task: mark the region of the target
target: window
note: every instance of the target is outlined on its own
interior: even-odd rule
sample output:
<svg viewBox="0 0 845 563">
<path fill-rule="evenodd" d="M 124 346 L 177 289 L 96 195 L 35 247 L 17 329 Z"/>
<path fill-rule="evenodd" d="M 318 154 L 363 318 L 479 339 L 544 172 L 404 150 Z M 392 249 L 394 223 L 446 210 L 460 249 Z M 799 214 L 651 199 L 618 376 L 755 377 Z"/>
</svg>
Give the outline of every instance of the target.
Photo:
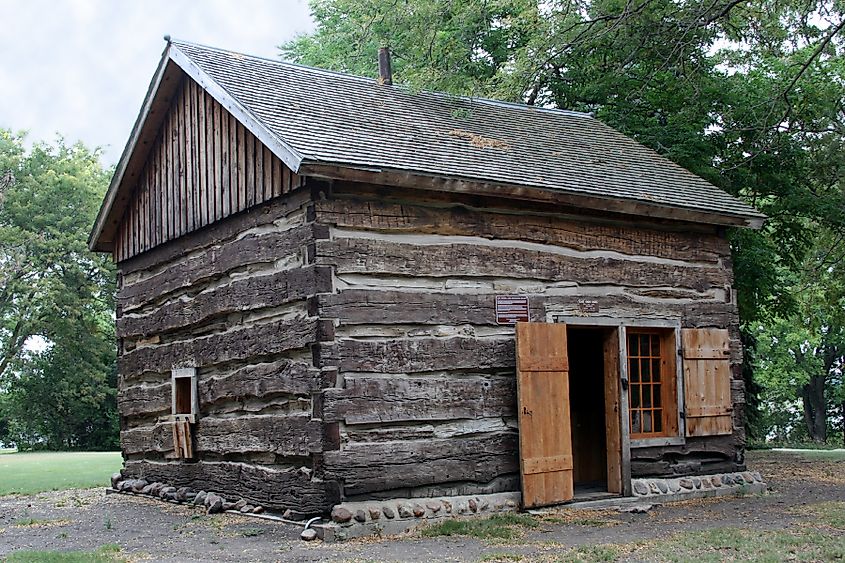
<svg viewBox="0 0 845 563">
<path fill-rule="evenodd" d="M 639 439 L 672 436 L 678 436 L 678 406 L 676 376 L 676 345 L 674 329 L 627 329 L 628 391 L 629 395 L 630 431 L 630 439 Z"/>
<path fill-rule="evenodd" d="M 174 419 L 183 419 L 194 423 L 197 413 L 196 368 L 177 368 L 172 370 L 172 409 L 171 413 Z"/>
</svg>

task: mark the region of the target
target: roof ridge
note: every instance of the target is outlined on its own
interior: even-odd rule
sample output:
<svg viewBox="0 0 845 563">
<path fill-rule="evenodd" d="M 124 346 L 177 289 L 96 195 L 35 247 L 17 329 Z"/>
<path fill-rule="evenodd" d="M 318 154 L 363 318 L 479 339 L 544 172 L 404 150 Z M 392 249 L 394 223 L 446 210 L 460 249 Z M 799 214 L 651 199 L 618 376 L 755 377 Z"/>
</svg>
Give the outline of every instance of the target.
<svg viewBox="0 0 845 563">
<path fill-rule="evenodd" d="M 481 103 L 526 111 L 535 111 L 593 119 L 593 114 L 559 108 L 536 106 L 527 104 L 477 96 L 457 95 L 444 92 L 425 90 L 414 92 L 411 87 L 400 84 L 394 84 L 390 87 L 406 93 L 417 93 L 442 98 L 463 100 L 472 103 Z M 258 60 L 283 66 L 295 68 L 324 75 L 333 76 L 364 82 L 368 84 L 377 84 L 374 78 L 344 72 L 325 69 L 284 60 L 280 60 L 203 44 L 199 43 L 171 38 L 169 43 L 176 44 L 177 49 L 181 45 L 200 48 L 227 54 Z"/>
</svg>

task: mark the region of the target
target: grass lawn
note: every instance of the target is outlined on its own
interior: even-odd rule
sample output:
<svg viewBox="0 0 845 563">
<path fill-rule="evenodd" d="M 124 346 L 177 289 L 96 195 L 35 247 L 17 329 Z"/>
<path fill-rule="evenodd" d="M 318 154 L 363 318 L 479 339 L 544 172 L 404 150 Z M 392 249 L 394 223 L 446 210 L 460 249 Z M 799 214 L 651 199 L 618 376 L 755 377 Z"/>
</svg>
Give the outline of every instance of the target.
<svg viewBox="0 0 845 563">
<path fill-rule="evenodd" d="M 119 470 L 123 464 L 120 452 L 41 452 L 37 453 L 9 453 L 0 456 L 0 496 L 14 493 L 29 494 L 46 491 L 76 488 L 104 487 L 108 485 L 111 474 Z"/>
<path fill-rule="evenodd" d="M 68 552 L 54 551 L 20 551 L 11 553 L 6 561 L 9 563 L 117 563 L 127 561 L 121 556 L 119 546 L 110 544 L 101 547 L 93 551 L 72 551 Z"/>
</svg>

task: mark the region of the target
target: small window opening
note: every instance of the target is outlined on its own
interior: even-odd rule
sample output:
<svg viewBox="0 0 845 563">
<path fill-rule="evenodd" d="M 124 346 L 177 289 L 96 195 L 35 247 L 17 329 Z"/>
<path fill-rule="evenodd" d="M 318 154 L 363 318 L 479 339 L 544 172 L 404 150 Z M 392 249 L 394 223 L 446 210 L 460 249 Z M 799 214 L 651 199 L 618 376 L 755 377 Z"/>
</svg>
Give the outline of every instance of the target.
<svg viewBox="0 0 845 563">
<path fill-rule="evenodd" d="M 196 381 L 196 368 L 179 368 L 172 370 L 172 409 L 171 413 L 174 419 L 183 419 L 193 423 L 198 413 Z"/>
</svg>

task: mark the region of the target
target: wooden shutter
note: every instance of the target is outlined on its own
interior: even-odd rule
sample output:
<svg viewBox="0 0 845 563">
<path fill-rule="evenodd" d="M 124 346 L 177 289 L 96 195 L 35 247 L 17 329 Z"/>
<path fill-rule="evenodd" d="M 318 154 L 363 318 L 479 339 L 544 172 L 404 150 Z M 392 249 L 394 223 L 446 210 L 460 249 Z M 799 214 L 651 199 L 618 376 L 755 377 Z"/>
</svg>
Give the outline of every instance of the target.
<svg viewBox="0 0 845 563">
<path fill-rule="evenodd" d="M 185 419 L 177 419 L 172 422 L 172 430 L 174 450 L 174 455 L 176 458 L 189 459 L 193 457 L 193 452 L 190 422 Z"/>
<path fill-rule="evenodd" d="M 568 368 L 566 330 L 565 324 L 517 323 L 516 328 L 518 413 L 519 427 L 520 465 L 522 481 L 523 507 L 528 508 L 559 503 L 573 498 L 573 468 L 570 420 Z"/>
<path fill-rule="evenodd" d="M 732 406 L 730 382 L 729 332 L 724 329 L 683 329 L 682 334 L 684 380 L 686 435 L 690 437 L 732 434 Z"/>
</svg>

